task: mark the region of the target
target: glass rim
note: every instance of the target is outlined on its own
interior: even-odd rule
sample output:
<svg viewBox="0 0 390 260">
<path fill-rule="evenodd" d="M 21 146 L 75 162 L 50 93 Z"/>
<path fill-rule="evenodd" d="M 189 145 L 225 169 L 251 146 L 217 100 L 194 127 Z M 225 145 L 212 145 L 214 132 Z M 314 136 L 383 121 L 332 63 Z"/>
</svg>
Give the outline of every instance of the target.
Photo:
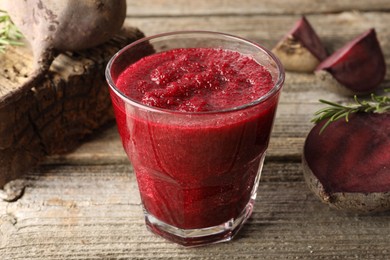
<svg viewBox="0 0 390 260">
<path fill-rule="evenodd" d="M 109 86 L 114 93 L 127 103 L 128 103 L 142 109 L 154 112 L 163 113 L 189 115 L 216 114 L 232 112 L 246 109 L 257 105 L 264 102 L 275 95 L 281 88 L 285 79 L 285 73 L 283 65 L 277 57 L 269 50 L 260 44 L 244 38 L 230 34 L 219 32 L 200 30 L 185 30 L 183 31 L 175 31 L 157 34 L 139 39 L 129 44 L 122 48 L 113 55 L 107 64 L 105 71 L 105 76 Z M 118 57 L 129 49 L 137 45 L 150 40 L 177 35 L 189 35 L 191 34 L 197 34 L 215 36 L 221 36 L 239 41 L 251 45 L 265 53 L 275 62 L 278 72 L 278 77 L 272 88 L 265 94 L 253 101 L 237 106 L 229 108 L 209 111 L 181 111 L 157 107 L 146 105 L 135 99 L 130 98 L 117 88 L 111 76 L 111 68 Z"/>
</svg>

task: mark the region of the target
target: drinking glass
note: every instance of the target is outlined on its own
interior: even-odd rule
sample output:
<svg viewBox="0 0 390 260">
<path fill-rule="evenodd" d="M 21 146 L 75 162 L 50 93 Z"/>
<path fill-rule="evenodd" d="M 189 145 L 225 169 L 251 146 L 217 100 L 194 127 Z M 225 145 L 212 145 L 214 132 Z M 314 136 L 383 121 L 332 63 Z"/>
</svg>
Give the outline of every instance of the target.
<svg viewBox="0 0 390 260">
<path fill-rule="evenodd" d="M 252 212 L 265 155 L 268 145 L 280 93 L 284 80 L 284 71 L 280 62 L 270 51 L 258 44 L 238 37 L 222 33 L 202 31 L 181 31 L 161 34 L 141 39 L 125 47 L 113 56 L 107 65 L 106 74 L 119 132 L 124 148 L 135 171 L 142 202 L 146 224 L 149 230 L 167 239 L 186 246 L 195 246 L 231 240 L 250 216 Z M 128 96 L 115 85 L 119 75 L 129 66 L 146 56 L 178 48 L 215 48 L 235 51 L 252 58 L 270 72 L 273 82 L 272 89 L 256 100 L 236 107 L 216 111 L 198 112 L 186 112 L 148 106 Z M 138 82 L 129 82 L 129 87 L 135 87 Z M 236 94 L 232 93 L 231 98 L 237 98 Z"/>
</svg>

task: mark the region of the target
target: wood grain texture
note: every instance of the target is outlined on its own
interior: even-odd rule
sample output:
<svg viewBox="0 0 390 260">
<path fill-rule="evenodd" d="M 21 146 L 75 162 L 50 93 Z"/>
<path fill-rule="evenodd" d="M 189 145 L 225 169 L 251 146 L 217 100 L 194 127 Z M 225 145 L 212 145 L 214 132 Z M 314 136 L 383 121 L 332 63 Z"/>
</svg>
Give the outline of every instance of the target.
<svg viewBox="0 0 390 260">
<path fill-rule="evenodd" d="M 21 198 L 12 203 L 0 201 L 0 259 L 315 259 L 390 259 L 390 213 L 371 215 L 352 215 L 333 210 L 320 202 L 309 190 L 303 179 L 300 158 L 305 137 L 312 126 L 310 122 L 313 112 L 322 107 L 318 102 L 319 98 L 347 102 L 351 100 L 328 92 L 320 87 L 315 76 L 311 74 L 287 73 L 267 156 L 252 217 L 235 239 L 228 243 L 188 249 L 166 241 L 148 232 L 145 227 L 135 176 L 124 152 L 115 125 L 108 125 L 99 132 L 87 138 L 84 144 L 72 153 L 51 156 L 39 167 L 17 182 L 11 183 L 10 188 L 24 187 Z M 260 42 L 267 47 L 272 47 L 289 29 L 302 13 L 306 13 L 329 51 L 333 51 L 358 34 L 371 27 L 375 27 L 386 57 L 386 64 L 390 66 L 390 25 L 389 0 L 323 1 L 301 0 L 257 1 L 247 0 L 243 1 L 221 0 L 212 1 L 128 0 L 129 8 L 126 23 L 138 27 L 147 35 L 176 30 L 204 29 L 234 34 Z M 390 86 L 390 76 L 388 71 L 383 86 Z"/>
<path fill-rule="evenodd" d="M 267 15 L 239 16 L 228 15 L 224 16 L 206 16 L 202 17 L 176 16 L 167 18 L 165 17 L 130 17 L 126 19 L 126 23 L 141 28 L 146 35 L 151 35 L 169 31 L 184 30 L 207 30 L 224 32 L 233 34 L 253 40 L 258 42 L 269 48 L 274 46 L 289 30 L 299 18 L 299 15 Z M 345 12 L 333 14 L 311 14 L 306 16 L 320 37 L 328 51 L 332 52 L 366 30 L 373 27 L 376 29 L 380 41 L 386 56 L 390 56 L 389 47 L 390 43 L 388 37 L 390 29 L 387 25 L 390 21 L 389 16 L 387 12 L 363 12 L 345 11 Z"/>
<path fill-rule="evenodd" d="M 28 76 L 31 72 L 32 68 L 32 54 L 26 42 L 22 42 L 25 45 L 16 47 L 14 46 L 8 46 L 6 50 L 7 54 L 3 53 L 1 54 L 0 64 L 1 68 L 3 68 L 0 72 L 0 100 L 10 97 L 19 87 L 21 85 L 27 80 Z M 4 102 L 0 102 L 0 107 L 4 107 Z"/>
<path fill-rule="evenodd" d="M 319 13 L 326 14 L 353 10 L 356 11 L 390 11 L 390 2 L 386 0 L 374 0 L 370 1 L 360 0 L 352 0 L 334 1 L 330 0 L 318 1 L 296 0 L 295 1 L 285 0 L 264 1 L 254 0 L 239 1 L 235 0 L 200 0 L 196 1 L 178 0 L 146 0 L 142 1 L 132 0 L 127 0 L 128 6 L 127 13 L 129 17 L 148 16 L 188 16 L 211 15 L 258 15 L 263 14 L 270 15 L 303 14 L 310 14 Z"/>
<path fill-rule="evenodd" d="M 368 216 L 346 215 L 323 206 L 306 187 L 301 174 L 301 167 L 299 163 L 274 163 L 270 162 L 265 164 L 255 209 L 252 217 L 235 240 L 229 243 L 199 248 L 187 249 L 168 242 L 150 233 L 145 229 L 135 177 L 129 164 L 123 165 L 76 166 L 69 165 L 57 166 L 46 165 L 29 174 L 25 179 L 26 189 L 23 198 L 13 203 L 0 202 L 0 211 L 4 213 L 0 219 L 0 254 L 3 259 L 129 259 L 225 259 L 225 257 L 255 259 L 316 259 L 333 258 L 353 259 L 357 257 L 364 259 L 370 258 L 385 259 L 388 255 L 387 248 L 389 240 L 390 216 L 386 214 Z"/>
</svg>

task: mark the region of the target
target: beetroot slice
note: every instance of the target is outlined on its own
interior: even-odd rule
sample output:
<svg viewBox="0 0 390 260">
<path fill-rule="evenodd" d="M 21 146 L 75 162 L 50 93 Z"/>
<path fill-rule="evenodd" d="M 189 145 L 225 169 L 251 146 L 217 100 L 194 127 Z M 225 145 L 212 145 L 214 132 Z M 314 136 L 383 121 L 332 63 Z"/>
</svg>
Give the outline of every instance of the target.
<svg viewBox="0 0 390 260">
<path fill-rule="evenodd" d="M 304 147 L 303 164 L 305 178 L 310 188 L 325 202 L 337 208 L 355 211 L 381 211 L 390 209 L 390 114 L 376 114 L 360 113 L 351 115 L 348 123 L 343 120 L 339 120 L 330 124 L 320 135 L 319 132 L 325 121 L 315 125 L 307 137 Z"/>
<path fill-rule="evenodd" d="M 340 84 L 353 91 L 357 94 L 370 92 L 377 88 L 384 78 L 386 70 L 386 66 L 383 54 L 374 29 L 370 29 L 353 40 L 324 60 L 316 69 L 316 71 L 324 70 L 329 72 Z"/>
<path fill-rule="evenodd" d="M 288 35 L 290 35 L 296 39 L 298 41 L 306 48 L 320 61 L 324 60 L 328 55 L 326 50 L 317 34 L 311 25 L 305 17 L 303 16 L 295 25 L 291 30 Z"/>
<path fill-rule="evenodd" d="M 313 72 L 320 63 L 320 62 L 326 58 L 327 53 L 315 31 L 305 17 L 303 17 L 296 22 L 294 26 L 277 44 L 272 50 L 279 59 L 287 71 L 304 72 Z"/>
</svg>

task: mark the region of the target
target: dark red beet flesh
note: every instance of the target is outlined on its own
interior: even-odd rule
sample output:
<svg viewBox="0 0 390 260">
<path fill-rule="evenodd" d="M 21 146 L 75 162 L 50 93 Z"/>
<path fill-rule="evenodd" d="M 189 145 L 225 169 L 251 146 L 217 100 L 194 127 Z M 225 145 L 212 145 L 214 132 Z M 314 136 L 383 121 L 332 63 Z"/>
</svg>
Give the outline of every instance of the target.
<svg viewBox="0 0 390 260">
<path fill-rule="evenodd" d="M 307 49 L 320 61 L 324 60 L 327 56 L 327 52 L 324 47 L 321 41 L 311 25 L 310 24 L 305 17 L 302 17 L 295 25 L 292 29 L 287 35 L 291 35 Z"/>
<path fill-rule="evenodd" d="M 321 70 L 325 70 L 332 74 L 337 81 L 349 89 L 358 93 L 362 93 L 371 91 L 378 87 L 385 77 L 386 66 L 383 54 L 374 29 L 370 29 L 353 40 L 324 60 L 316 69 L 317 71 Z"/>
<path fill-rule="evenodd" d="M 319 132 L 325 122 L 324 121 L 316 125 L 309 134 L 306 140 L 304 148 L 304 157 L 311 171 L 317 178 L 323 186 L 325 191 L 330 194 L 338 192 L 363 193 L 384 192 L 390 192 L 390 114 L 373 114 L 362 113 L 351 115 L 348 123 L 341 119 L 332 123 L 320 134 Z"/>
</svg>

